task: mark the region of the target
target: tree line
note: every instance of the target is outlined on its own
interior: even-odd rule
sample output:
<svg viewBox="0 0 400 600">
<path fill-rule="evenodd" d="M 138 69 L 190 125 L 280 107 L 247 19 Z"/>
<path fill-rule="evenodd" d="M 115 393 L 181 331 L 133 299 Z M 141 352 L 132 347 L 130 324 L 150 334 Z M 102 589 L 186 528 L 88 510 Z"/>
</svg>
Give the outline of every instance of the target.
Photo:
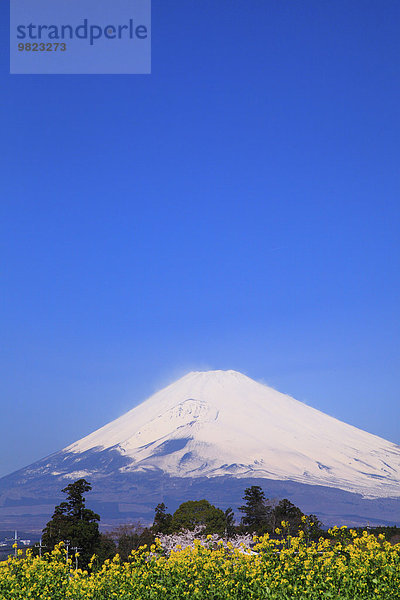
<svg viewBox="0 0 400 600">
<path fill-rule="evenodd" d="M 163 502 L 156 506 L 153 524 L 147 528 L 139 523 L 121 525 L 106 533 L 101 533 L 99 529 L 100 516 L 86 507 L 84 494 L 92 489 L 91 484 L 84 479 L 80 479 L 65 487 L 62 492 L 66 494 L 66 500 L 55 507 L 53 516 L 43 530 L 42 545 L 46 551 L 52 550 L 54 546 L 62 541 L 67 545 L 71 556 L 75 556 L 81 568 L 87 568 L 92 556 L 96 553 L 98 563 L 119 554 L 122 560 L 127 560 L 131 551 L 145 544 L 151 545 L 157 536 L 173 534 L 201 527 L 203 535 L 214 534 L 227 538 L 246 533 L 257 535 L 269 534 L 276 537 L 284 537 L 297 534 L 302 529 L 307 540 L 311 540 L 328 535 L 319 519 L 314 515 L 306 515 L 296 506 L 287 499 L 275 500 L 268 499 L 260 486 L 252 486 L 245 489 L 243 498 L 244 504 L 238 508 L 242 515 L 240 521 L 236 522 L 232 508 L 228 508 L 224 511 L 216 507 L 206 500 L 188 501 L 181 504 L 174 513 L 168 513 L 167 508 Z"/>
<path fill-rule="evenodd" d="M 252 486 L 245 489 L 243 500 L 246 502 L 238 508 L 242 515 L 240 522 L 236 524 L 233 509 L 229 508 L 224 511 L 210 504 L 207 500 L 189 501 L 184 503 L 172 514 L 167 513 L 164 503 L 157 505 L 152 530 L 157 534 L 169 534 L 176 533 L 184 529 L 192 530 L 197 526 L 204 526 L 204 534 L 216 533 L 229 538 L 237 534 L 250 533 L 258 536 L 267 533 L 271 535 L 296 535 L 301 529 L 311 538 L 317 538 L 324 534 L 323 525 L 315 515 L 306 515 L 296 506 L 287 499 L 276 501 L 268 500 L 260 486 Z M 282 528 L 282 521 L 286 525 Z"/>
</svg>

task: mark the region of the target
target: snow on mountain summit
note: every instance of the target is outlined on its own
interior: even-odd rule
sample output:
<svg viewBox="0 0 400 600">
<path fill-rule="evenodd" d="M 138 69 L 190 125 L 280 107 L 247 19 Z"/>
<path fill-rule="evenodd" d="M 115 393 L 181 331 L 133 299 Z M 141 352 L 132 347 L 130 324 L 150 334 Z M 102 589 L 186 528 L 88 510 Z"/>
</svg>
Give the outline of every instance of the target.
<svg viewBox="0 0 400 600">
<path fill-rule="evenodd" d="M 80 453 L 90 450 L 116 449 L 131 461 L 121 471 L 143 471 L 160 470 L 172 476 L 185 477 L 214 477 L 222 475 L 297 481 L 303 483 L 329 486 L 359 493 L 368 497 L 400 497 L 400 447 L 388 441 L 344 423 L 248 377 L 237 371 L 219 371 L 191 372 L 158 392 L 122 416 L 66 448 L 65 452 Z"/>
</svg>

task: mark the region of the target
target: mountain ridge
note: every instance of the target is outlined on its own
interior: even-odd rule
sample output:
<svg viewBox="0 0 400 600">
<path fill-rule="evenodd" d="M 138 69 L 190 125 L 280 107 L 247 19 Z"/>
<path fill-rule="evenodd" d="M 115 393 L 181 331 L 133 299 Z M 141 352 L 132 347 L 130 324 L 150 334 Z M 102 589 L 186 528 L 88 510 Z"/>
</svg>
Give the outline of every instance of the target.
<svg viewBox="0 0 400 600">
<path fill-rule="evenodd" d="M 252 476 L 336 487 L 345 491 L 360 492 L 366 497 L 400 497 L 400 447 L 388 441 L 343 422 L 236 371 L 218 371 L 193 371 L 154 394 L 122 416 L 65 448 L 63 452 L 79 453 L 88 450 L 114 448 L 131 461 L 121 469 L 128 471 L 160 469 L 172 476 L 189 477 L 233 475 L 238 478 Z"/>
<path fill-rule="evenodd" d="M 235 371 L 191 372 L 158 392 L 125 414 L 61 450 L 0 479 L 0 521 L 4 527 L 38 531 L 48 521 L 56 504 L 62 501 L 61 489 L 75 479 L 83 477 L 92 482 L 91 505 L 102 517 L 104 526 L 140 519 L 146 524 L 152 521 L 154 506 L 163 501 L 174 511 L 182 501 L 206 498 L 224 509 L 230 506 L 237 512 L 245 486 L 261 485 L 269 498 L 287 497 L 306 513 L 314 513 L 327 525 L 400 524 L 400 448 L 391 442 L 342 422 Z"/>
</svg>

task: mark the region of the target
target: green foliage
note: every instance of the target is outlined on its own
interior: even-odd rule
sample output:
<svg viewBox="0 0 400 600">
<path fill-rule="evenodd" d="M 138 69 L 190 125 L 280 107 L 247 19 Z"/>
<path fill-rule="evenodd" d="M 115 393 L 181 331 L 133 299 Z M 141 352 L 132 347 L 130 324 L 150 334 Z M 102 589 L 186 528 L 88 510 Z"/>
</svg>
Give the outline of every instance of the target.
<svg viewBox="0 0 400 600">
<path fill-rule="evenodd" d="M 328 532 L 323 529 L 323 524 L 316 515 L 312 514 L 303 516 L 301 530 L 304 531 L 307 541 L 311 540 L 316 541 L 322 537 L 329 537 Z"/>
<path fill-rule="evenodd" d="M 110 537 L 105 534 L 101 533 L 100 536 L 100 540 L 99 544 L 96 549 L 96 561 L 98 565 L 103 564 L 105 560 L 110 560 L 115 556 L 117 552 L 117 548 L 115 543 Z"/>
<path fill-rule="evenodd" d="M 234 513 L 231 507 L 228 507 L 225 511 L 226 530 L 226 534 L 227 538 L 231 538 L 236 532 L 235 520 Z"/>
<path fill-rule="evenodd" d="M 270 527 L 271 508 L 267 501 L 265 495 L 260 486 L 252 486 L 245 489 L 243 500 L 247 501 L 238 509 L 243 512 L 242 523 L 246 531 L 260 535 L 267 532 Z"/>
<path fill-rule="evenodd" d="M 91 485 L 84 479 L 80 479 L 62 489 L 62 492 L 67 494 L 67 499 L 55 508 L 52 518 L 43 530 L 42 541 L 47 550 L 53 549 L 59 543 L 63 541 L 70 547 L 72 552 L 76 552 L 72 548 L 78 548 L 79 558 L 79 565 L 83 567 L 87 566 L 93 553 L 97 552 L 100 546 L 101 541 L 101 537 L 99 532 L 98 523 L 100 516 L 89 509 L 85 508 L 85 502 L 84 493 L 91 490 Z"/>
<path fill-rule="evenodd" d="M 302 528 L 302 519 L 303 515 L 302 511 L 287 499 L 282 499 L 273 510 L 275 523 L 278 523 L 278 528 L 283 520 L 287 524 L 285 533 L 292 535 L 297 535 L 298 531 Z"/>
<path fill-rule="evenodd" d="M 141 546 L 147 545 L 148 546 L 152 544 L 155 537 L 152 531 L 148 528 L 143 527 L 140 523 L 134 523 L 132 524 L 124 524 L 120 525 L 113 530 L 104 535 L 104 537 L 111 541 L 115 550 L 112 555 L 113 556 L 118 553 L 122 561 L 127 561 L 132 551 L 136 551 Z"/>
<path fill-rule="evenodd" d="M 197 501 L 188 501 L 180 505 L 172 516 L 171 527 L 172 532 L 178 532 L 185 529 L 192 530 L 197 526 L 205 526 L 204 534 L 217 533 L 221 535 L 225 534 L 226 524 L 226 518 L 223 511 L 210 504 L 206 499 Z"/>
<path fill-rule="evenodd" d="M 155 515 L 152 530 L 156 535 L 160 534 L 167 534 L 171 533 L 172 515 L 166 512 L 167 506 L 162 502 L 157 505 L 155 509 Z"/>
<path fill-rule="evenodd" d="M 266 533 L 275 536 L 277 530 L 279 530 L 279 535 L 285 537 L 288 535 L 297 535 L 300 530 L 304 532 L 307 540 L 316 540 L 325 535 L 322 524 L 315 515 L 304 515 L 300 509 L 287 499 L 282 499 L 274 506 L 266 497 L 260 486 L 252 486 L 245 489 L 244 499 L 247 503 L 238 509 L 245 514 L 242 518 L 241 530 L 258 535 Z M 286 523 L 282 528 L 282 522 Z"/>
<path fill-rule="evenodd" d="M 356 528 L 357 533 L 361 535 L 363 530 L 367 529 L 368 532 L 373 535 L 378 536 L 381 534 L 384 535 L 385 539 L 393 544 L 400 543 L 400 528 L 396 526 L 369 526 L 361 528 Z"/>
</svg>

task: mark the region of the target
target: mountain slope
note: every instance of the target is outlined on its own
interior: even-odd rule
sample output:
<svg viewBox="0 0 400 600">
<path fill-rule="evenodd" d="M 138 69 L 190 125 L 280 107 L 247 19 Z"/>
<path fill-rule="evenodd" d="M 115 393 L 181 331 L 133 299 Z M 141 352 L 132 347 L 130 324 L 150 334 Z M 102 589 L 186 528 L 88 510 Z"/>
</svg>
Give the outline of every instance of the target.
<svg viewBox="0 0 400 600">
<path fill-rule="evenodd" d="M 225 510 L 229 505 L 238 512 L 245 487 L 260 485 L 269 498 L 288 498 L 308 514 L 313 512 L 327 525 L 400 524 L 400 447 L 346 424 L 234 371 L 192 372 L 156 394 L 126 414 L 66 448 L 0 479 L 0 523 L 6 528 L 39 531 L 50 518 L 55 505 L 64 499 L 61 490 L 72 480 L 85 476 L 93 485 L 89 505 L 101 515 L 103 527 L 138 519 L 145 523 L 152 522 L 155 506 L 163 500 L 172 512 L 184 501 L 205 498 Z"/>
<path fill-rule="evenodd" d="M 263 478 L 277 480 L 288 480 L 311 485 L 321 485 L 358 493 L 370 498 L 400 497 L 400 447 L 388 441 L 344 423 L 235 371 L 209 371 L 205 372 L 192 372 L 152 396 L 144 402 L 119 418 L 66 448 L 61 452 L 77 457 L 77 467 L 82 453 L 101 453 L 110 449 L 125 460 L 118 468 L 120 473 L 135 473 L 160 471 L 173 477 L 213 477 L 230 475 L 239 478 Z M 90 472 L 78 469 L 69 476 L 89 476 Z M 62 469 L 51 474 L 63 475 Z"/>
</svg>

